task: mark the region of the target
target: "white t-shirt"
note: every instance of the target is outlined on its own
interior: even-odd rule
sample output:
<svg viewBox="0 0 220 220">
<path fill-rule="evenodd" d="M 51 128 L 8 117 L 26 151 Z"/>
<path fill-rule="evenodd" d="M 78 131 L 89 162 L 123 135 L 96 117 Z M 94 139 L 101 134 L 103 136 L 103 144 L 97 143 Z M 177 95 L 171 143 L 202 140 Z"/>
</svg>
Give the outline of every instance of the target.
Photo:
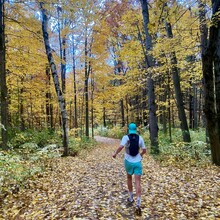
<svg viewBox="0 0 220 220">
<path fill-rule="evenodd" d="M 130 162 L 133 163 L 139 162 L 143 159 L 142 158 L 140 154 L 139 152 L 136 156 L 132 156 L 128 154 L 125 151 L 125 154 L 124 159 L 125 159 Z M 120 145 L 126 148 L 127 147 L 129 147 L 129 139 L 128 135 L 127 135 L 123 136 L 123 137 L 121 141 L 121 144 Z M 143 139 L 139 134 L 139 147 L 142 149 L 146 149 L 145 144 Z"/>
</svg>

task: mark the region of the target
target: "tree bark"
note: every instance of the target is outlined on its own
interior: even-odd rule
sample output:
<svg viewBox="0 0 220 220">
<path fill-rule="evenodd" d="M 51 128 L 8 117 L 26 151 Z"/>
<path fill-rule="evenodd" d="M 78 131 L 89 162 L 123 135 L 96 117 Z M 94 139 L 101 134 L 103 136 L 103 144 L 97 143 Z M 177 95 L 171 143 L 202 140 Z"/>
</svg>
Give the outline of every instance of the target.
<svg viewBox="0 0 220 220">
<path fill-rule="evenodd" d="M 50 89 L 51 81 L 50 76 L 51 78 L 50 73 L 50 68 L 47 64 L 46 69 L 46 74 L 47 78 L 46 85 L 47 90 L 46 93 L 46 115 L 47 127 L 51 129 L 53 128 L 53 108 L 51 102 L 51 93 Z"/>
<path fill-rule="evenodd" d="M 1 97 L 1 126 L 2 144 L 2 149 L 8 149 L 8 94 L 6 82 L 6 62 L 5 55 L 6 57 L 5 38 L 5 31 L 4 12 L 4 0 L 0 0 L 0 77 Z"/>
<path fill-rule="evenodd" d="M 62 46 L 63 50 L 62 48 L 63 57 L 61 65 L 61 74 L 62 88 L 62 92 L 65 96 L 66 90 L 66 48 L 65 50 L 66 46 L 66 36 L 64 36 L 64 38 L 62 40 Z M 64 103 L 65 105 L 65 100 L 64 98 Z M 66 106 L 64 105 L 65 107 L 66 109 Z"/>
<path fill-rule="evenodd" d="M 89 87 L 88 85 L 89 81 L 88 58 L 88 41 L 87 30 L 86 28 L 85 39 L 85 46 L 84 50 L 85 56 L 85 135 L 88 139 L 89 137 Z"/>
<path fill-rule="evenodd" d="M 171 77 L 168 71 L 167 87 L 168 99 L 168 120 L 169 132 L 170 144 L 172 141 L 172 128 L 171 130 L 172 126 L 172 122 L 171 111 L 171 93 L 170 89 L 171 91 L 170 87 L 171 81 Z"/>
<path fill-rule="evenodd" d="M 94 138 L 94 97 L 95 83 L 94 74 L 92 70 L 91 71 L 91 118 L 92 134 L 92 138 Z"/>
<path fill-rule="evenodd" d="M 193 111 L 194 113 L 193 108 L 194 104 L 193 101 L 193 97 L 191 89 L 192 88 L 189 88 L 189 93 L 188 91 L 189 95 L 189 128 L 192 129 L 193 129 L 193 117 L 194 119 Z M 190 87 L 192 86 L 191 81 L 190 83 Z"/>
<path fill-rule="evenodd" d="M 62 8 L 58 6 L 57 8 L 58 18 L 58 31 L 59 39 L 60 51 L 60 55 L 61 77 L 62 92 L 64 96 L 65 96 L 66 88 L 66 36 L 65 34 L 62 38 L 61 36 L 61 32 L 63 28 L 63 23 L 61 26 L 60 22 L 60 11 L 62 14 Z M 64 99 L 64 107 L 66 110 L 66 107 L 65 98 Z M 64 20 L 64 25 L 65 25 L 65 21 Z M 63 20 L 61 20 L 61 21 L 62 22 Z M 61 17 L 62 19 L 62 15 Z"/>
<path fill-rule="evenodd" d="M 107 126 L 106 121 L 106 110 L 104 106 L 103 109 L 103 126 L 106 127 Z"/>
<path fill-rule="evenodd" d="M 207 27 L 205 22 L 205 10 L 204 5 L 202 1 L 199 2 L 200 14 L 200 23 L 201 41 L 202 63 L 204 82 L 205 103 L 204 110 L 206 117 L 207 128 L 211 149 L 212 160 L 214 164 L 220 166 L 220 21 L 218 13 L 220 9 L 220 0 L 212 0 L 212 9 L 213 13 L 212 17 L 212 21 L 209 32 L 209 42 L 207 39 L 208 34 Z"/>
<path fill-rule="evenodd" d="M 181 123 L 181 127 L 183 139 L 184 142 L 191 142 L 190 134 L 189 132 L 187 120 L 185 112 L 183 99 L 180 84 L 180 79 L 179 72 L 177 66 L 177 60 L 176 55 L 174 50 L 170 55 L 171 57 L 172 72 L 174 87 L 177 104 L 178 111 L 179 117 Z M 168 39 L 169 38 L 173 38 L 171 24 L 167 22 L 165 22 L 166 30 Z"/>
<path fill-rule="evenodd" d="M 194 93 L 193 98 L 193 129 L 198 129 L 198 112 L 197 114 L 198 110 L 198 97 L 197 99 L 198 94 L 196 85 L 194 83 L 193 88 L 193 95 Z"/>
<path fill-rule="evenodd" d="M 148 72 L 147 87 L 148 85 L 148 98 L 149 118 L 149 127 L 151 144 L 153 153 L 159 153 L 158 134 L 158 125 L 156 111 L 155 93 L 154 88 L 154 82 L 152 78 L 152 73 L 150 69 Z M 149 16 L 148 5 L 147 0 L 140 0 L 142 8 L 142 12 L 144 23 L 144 28 L 146 37 L 145 41 L 146 43 L 145 48 L 146 46 L 146 54 L 145 58 L 146 66 L 146 70 L 154 66 L 154 63 L 153 58 L 149 53 L 152 49 L 153 45 L 152 44 L 152 38 L 149 32 L 148 28 L 149 20 Z"/>
<path fill-rule="evenodd" d="M 213 15 L 214 15 L 212 20 L 213 24 L 210 28 L 210 37 L 209 41 L 210 43 L 210 47 L 214 49 L 212 53 L 212 49 L 211 49 L 211 53 L 214 55 L 213 61 L 214 67 L 215 84 L 216 96 L 217 119 L 218 127 L 218 138 L 220 141 L 220 18 L 219 14 L 220 8 L 220 1 L 214 0 L 213 1 Z M 220 166 L 220 144 L 218 145 L 213 144 L 211 150 L 212 148 L 212 157 L 213 161 L 215 164 Z M 218 15 L 215 14 L 219 13 L 218 14 Z M 213 41 L 213 46 L 212 44 Z"/>
<path fill-rule="evenodd" d="M 42 30 L 45 47 L 48 60 L 50 66 L 53 79 L 55 87 L 55 89 L 58 99 L 60 109 L 61 113 L 62 124 L 63 132 L 63 138 L 64 156 L 68 156 L 69 152 L 68 145 L 68 126 L 67 115 L 65 107 L 65 104 L 62 92 L 60 88 L 60 87 L 57 70 L 56 67 L 53 56 L 51 46 L 50 48 L 48 29 L 48 21 L 47 12 L 45 8 L 44 7 L 44 3 L 41 2 L 40 4 L 40 8 L 42 15 Z"/>
<path fill-rule="evenodd" d="M 124 107 L 124 103 L 123 99 L 120 99 L 121 113 L 121 120 L 122 122 L 121 123 L 122 127 L 125 127 L 125 120 Z"/>
<path fill-rule="evenodd" d="M 72 35 L 73 45 L 73 59 L 72 57 L 73 61 L 73 81 L 74 97 L 74 129 L 77 129 L 78 127 L 78 122 L 77 117 L 78 119 L 77 108 L 77 98 L 76 83 L 76 65 L 75 54 L 75 50 L 74 35 Z M 77 134 L 75 131 L 75 135 Z"/>
</svg>

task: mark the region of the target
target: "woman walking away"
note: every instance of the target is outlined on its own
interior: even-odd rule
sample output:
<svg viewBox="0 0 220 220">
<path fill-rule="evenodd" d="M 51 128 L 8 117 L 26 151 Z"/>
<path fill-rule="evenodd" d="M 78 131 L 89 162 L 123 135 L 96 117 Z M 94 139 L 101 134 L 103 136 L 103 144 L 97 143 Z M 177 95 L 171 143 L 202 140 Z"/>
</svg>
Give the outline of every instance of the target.
<svg viewBox="0 0 220 220">
<path fill-rule="evenodd" d="M 125 152 L 124 161 L 125 169 L 127 173 L 127 184 L 129 195 L 128 201 L 129 203 L 133 203 L 134 202 L 133 193 L 132 176 L 134 175 L 135 180 L 136 198 L 136 205 L 135 212 L 137 215 L 141 215 L 141 185 L 142 165 L 142 161 L 141 163 L 144 154 L 146 153 L 146 149 L 145 144 L 143 138 L 139 135 L 137 133 L 137 127 L 135 123 L 130 123 L 128 127 L 128 135 L 124 135 L 121 141 L 120 145 L 116 151 L 111 157 L 116 158 L 117 154 L 124 148 L 125 148 Z M 141 153 L 139 153 L 140 148 L 141 149 L 142 149 Z"/>
</svg>

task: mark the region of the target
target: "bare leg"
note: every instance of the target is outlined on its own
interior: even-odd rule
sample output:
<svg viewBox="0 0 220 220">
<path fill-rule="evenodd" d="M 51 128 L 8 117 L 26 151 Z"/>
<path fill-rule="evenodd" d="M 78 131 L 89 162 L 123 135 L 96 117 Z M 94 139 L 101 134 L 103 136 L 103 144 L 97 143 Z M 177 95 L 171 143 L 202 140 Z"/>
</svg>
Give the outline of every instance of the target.
<svg viewBox="0 0 220 220">
<path fill-rule="evenodd" d="M 128 191 L 131 192 L 133 191 L 132 180 L 132 175 L 128 174 L 127 174 L 127 181 Z"/>
<path fill-rule="evenodd" d="M 135 175 L 135 184 L 136 190 L 137 202 L 137 206 L 140 206 L 141 190 L 141 175 Z"/>
</svg>

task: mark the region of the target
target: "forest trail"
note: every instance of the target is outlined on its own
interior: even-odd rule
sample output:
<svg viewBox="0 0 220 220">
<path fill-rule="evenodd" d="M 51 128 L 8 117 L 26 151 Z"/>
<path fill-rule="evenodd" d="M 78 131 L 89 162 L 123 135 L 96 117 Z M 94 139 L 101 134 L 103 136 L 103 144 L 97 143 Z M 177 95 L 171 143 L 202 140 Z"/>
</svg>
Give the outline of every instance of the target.
<svg viewBox="0 0 220 220">
<path fill-rule="evenodd" d="M 0 215 L 0 219 L 17 220 L 23 219 L 27 220 L 52 219 L 120 219 L 183 220 L 203 220 L 220 220 L 220 169 L 213 166 L 205 168 L 187 168 L 182 170 L 172 167 L 162 167 L 148 155 L 144 156 L 143 167 L 144 174 L 142 178 L 142 217 L 135 217 L 132 207 L 127 206 L 126 201 L 127 197 L 126 176 L 123 165 L 123 152 L 116 159 L 112 159 L 111 155 L 119 145 L 119 140 L 107 138 L 95 137 L 101 143 L 97 148 L 93 149 L 89 154 L 76 157 L 58 158 L 51 161 L 48 171 L 29 181 L 25 188 L 20 190 L 17 194 L 7 196 L 2 204 Z"/>
</svg>

